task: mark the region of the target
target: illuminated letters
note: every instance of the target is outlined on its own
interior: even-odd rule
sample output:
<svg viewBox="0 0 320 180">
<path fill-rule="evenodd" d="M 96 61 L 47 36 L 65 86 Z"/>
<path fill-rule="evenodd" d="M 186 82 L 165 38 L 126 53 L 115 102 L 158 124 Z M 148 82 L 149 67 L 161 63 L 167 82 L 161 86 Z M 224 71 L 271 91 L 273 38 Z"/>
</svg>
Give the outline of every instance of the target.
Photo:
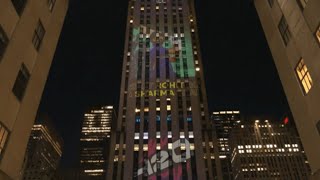
<svg viewBox="0 0 320 180">
<path fill-rule="evenodd" d="M 179 139 L 172 144 L 172 159 L 174 163 L 179 163 L 183 161 L 184 160 L 190 159 L 191 156 L 190 151 L 190 144 L 188 140 L 186 139 L 184 139 L 186 149 L 186 153 L 181 155 L 182 154 L 178 155 L 176 154 L 175 149 L 177 149 L 181 143 L 181 140 Z M 156 164 L 157 158 L 157 154 L 155 154 L 148 160 L 147 161 L 147 171 L 148 175 L 153 175 L 151 174 L 157 173 L 157 162 Z M 163 150 L 158 153 L 160 157 L 160 170 L 165 170 L 163 169 L 169 168 L 169 163 L 168 159 L 169 157 L 169 153 L 166 151 Z M 139 168 L 141 169 L 138 169 L 137 174 L 138 176 L 142 174 L 143 174 L 143 168 Z M 185 155 L 185 158 L 182 158 L 182 155 Z"/>
</svg>

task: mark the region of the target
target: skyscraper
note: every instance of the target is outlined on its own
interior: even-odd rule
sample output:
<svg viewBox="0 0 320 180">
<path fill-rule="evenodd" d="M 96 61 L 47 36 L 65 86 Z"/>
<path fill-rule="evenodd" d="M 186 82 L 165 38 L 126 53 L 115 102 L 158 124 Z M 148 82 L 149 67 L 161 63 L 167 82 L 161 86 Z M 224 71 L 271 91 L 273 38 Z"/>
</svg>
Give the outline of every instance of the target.
<svg viewBox="0 0 320 180">
<path fill-rule="evenodd" d="M 23 179 L 55 179 L 56 175 L 56 172 L 58 168 L 62 153 L 62 148 L 63 140 L 54 128 L 51 121 L 48 117 L 49 116 L 41 115 L 36 118 L 36 122 L 33 126 L 29 140 L 25 159 L 26 163 L 24 172 Z"/>
<path fill-rule="evenodd" d="M 129 2 L 121 87 L 119 107 L 119 115 L 112 139 L 112 149 L 108 172 L 109 179 L 182 179 L 222 179 L 222 176 L 215 133 L 208 114 L 206 94 L 202 68 L 201 56 L 197 31 L 197 23 L 193 0 L 130 0 Z"/>
<path fill-rule="evenodd" d="M 0 179 L 17 179 L 21 178 L 22 172 L 22 165 L 27 144 L 36 115 L 37 110 L 41 97 L 55 50 L 63 24 L 68 6 L 68 0 L 53 0 L 43 1 L 21 0 L 1 0 L 0 5 L 0 100 Z"/>
<path fill-rule="evenodd" d="M 229 110 L 227 111 L 216 111 L 212 113 L 211 118 L 213 122 L 215 128 L 214 129 L 216 132 L 219 151 L 219 157 L 221 162 L 221 166 L 224 180 L 233 180 L 232 168 L 231 163 L 231 154 L 229 142 L 229 137 L 233 128 L 235 127 L 241 122 L 240 111 L 236 110 L 236 111 Z"/>
<path fill-rule="evenodd" d="M 115 117 L 113 106 L 105 106 L 93 108 L 84 114 L 84 118 L 82 128 L 80 142 L 80 176 L 84 179 L 104 179 L 106 174 L 107 162 L 110 147 L 109 146 L 109 141 L 111 133 L 111 128 L 112 122 Z"/>
<path fill-rule="evenodd" d="M 320 71 L 319 67 L 320 51 L 319 47 L 320 41 L 320 4 L 319 0 L 255 0 L 254 2 L 272 54 L 282 83 L 285 92 L 301 138 L 315 179 L 320 179 L 320 160 L 319 156 L 320 148 L 320 113 L 319 109 L 320 105 L 320 86 L 319 77 Z"/>
<path fill-rule="evenodd" d="M 231 148 L 231 160 L 234 178 L 235 180 L 252 179 L 258 180 L 273 179 L 292 179 L 307 180 L 310 172 L 309 165 L 306 159 L 299 137 L 295 134 L 295 130 L 290 127 L 288 129 L 284 124 L 278 123 L 272 123 L 267 120 L 263 121 L 256 120 L 255 122 L 246 121 L 246 123 L 242 123 L 233 128 L 229 140 Z"/>
</svg>

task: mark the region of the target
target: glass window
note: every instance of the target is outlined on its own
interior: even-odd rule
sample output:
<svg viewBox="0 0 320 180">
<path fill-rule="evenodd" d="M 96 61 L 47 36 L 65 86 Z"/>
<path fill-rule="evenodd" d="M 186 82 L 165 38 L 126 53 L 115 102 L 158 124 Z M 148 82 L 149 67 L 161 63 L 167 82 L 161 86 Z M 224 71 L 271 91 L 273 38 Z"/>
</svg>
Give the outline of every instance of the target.
<svg viewBox="0 0 320 180">
<path fill-rule="evenodd" d="M 316 32 L 316 36 L 319 43 L 320 43 L 320 24 Z"/>
<path fill-rule="evenodd" d="M 6 142 L 8 138 L 8 134 L 9 134 L 7 129 L 1 124 L 1 121 L 0 124 L 0 158 L 2 154 L 5 147 Z"/>
<path fill-rule="evenodd" d="M 30 77 L 30 74 L 28 70 L 23 63 L 17 77 L 13 88 L 12 91 L 18 99 L 20 102 L 23 99 L 25 91 L 27 87 L 28 82 Z"/>
<path fill-rule="evenodd" d="M 0 24 L 0 62 L 1 60 L 1 59 L 4 53 L 8 43 L 8 38 L 5 33 L 2 27 L 1 26 Z"/>
<path fill-rule="evenodd" d="M 53 10 L 56 0 L 47 0 L 49 9 L 51 12 Z"/>
<path fill-rule="evenodd" d="M 291 37 L 291 33 L 290 33 L 288 25 L 286 20 L 284 16 L 283 15 L 279 23 L 278 27 L 283 40 L 286 46 L 289 42 Z"/>
<path fill-rule="evenodd" d="M 39 50 L 40 46 L 45 34 L 45 30 L 41 22 L 42 21 L 39 21 L 36 29 L 35 30 L 32 41 L 34 46 L 37 49 L 35 50 Z"/>
<path fill-rule="evenodd" d="M 272 6 L 273 8 L 274 1 L 275 0 L 268 0 L 268 2 L 271 8 Z"/>
<path fill-rule="evenodd" d="M 302 8 L 300 9 L 304 9 L 306 6 L 308 2 L 308 0 L 298 0 L 299 6 Z"/>
<path fill-rule="evenodd" d="M 317 125 L 317 129 L 320 136 L 320 121 L 318 121 L 316 127 Z"/>
<path fill-rule="evenodd" d="M 310 90 L 312 86 L 313 85 L 311 76 L 310 75 L 307 67 L 305 63 L 304 64 L 304 59 L 301 59 L 296 68 L 296 72 L 299 79 L 300 83 L 303 88 L 305 94 L 307 94 Z"/>
<path fill-rule="evenodd" d="M 19 16 L 21 15 L 23 11 L 26 4 L 27 0 L 11 0 L 13 5 L 17 12 Z"/>
</svg>

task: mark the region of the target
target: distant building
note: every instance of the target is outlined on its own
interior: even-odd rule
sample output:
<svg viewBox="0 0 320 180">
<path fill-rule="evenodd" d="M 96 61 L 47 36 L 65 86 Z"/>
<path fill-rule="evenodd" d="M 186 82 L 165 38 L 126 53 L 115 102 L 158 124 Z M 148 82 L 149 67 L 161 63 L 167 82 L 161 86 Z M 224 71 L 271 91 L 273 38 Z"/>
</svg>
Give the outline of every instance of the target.
<svg viewBox="0 0 320 180">
<path fill-rule="evenodd" d="M 320 0 L 253 0 L 256 8 L 277 69 L 293 115 L 312 170 L 313 175 L 316 180 L 320 180 L 320 160 L 319 156 L 320 148 L 320 82 L 320 70 L 319 66 L 320 54 Z"/>
<path fill-rule="evenodd" d="M 1 0 L 0 3 L 0 179 L 20 179 L 23 173 L 23 168 L 22 166 L 28 141 L 32 127 L 34 123 L 38 107 L 58 41 L 68 7 L 68 0 L 40 0 L 36 1 L 30 0 Z"/>
<path fill-rule="evenodd" d="M 229 142 L 229 137 L 232 130 L 235 127 L 239 124 L 241 120 L 240 111 L 236 110 L 236 111 L 229 110 L 227 111 L 216 111 L 212 113 L 211 118 L 213 122 L 217 136 L 218 147 L 219 151 L 219 156 L 221 163 L 222 170 L 223 176 L 223 180 L 233 180 L 231 161 L 231 154 Z"/>
<path fill-rule="evenodd" d="M 115 114 L 113 106 L 105 106 L 101 107 L 93 108 L 84 114 L 84 118 L 81 132 L 80 145 L 80 176 L 87 180 L 88 179 L 104 179 L 106 175 L 107 163 L 108 156 L 110 147 L 109 146 L 109 141 L 111 134 L 111 128 L 112 122 L 115 118 Z"/>
<path fill-rule="evenodd" d="M 47 180 L 56 178 L 56 171 L 58 167 L 61 158 L 62 152 L 62 145 L 63 141 L 52 125 L 48 117 L 44 116 L 39 116 L 41 117 L 37 117 L 37 122 L 33 126 L 29 140 L 27 149 L 26 154 L 26 163 L 24 172 L 23 179 L 27 180 L 36 179 Z"/>
<path fill-rule="evenodd" d="M 291 128 L 287 128 L 286 125 L 279 123 L 270 123 L 268 120 L 262 121 L 257 120 L 252 122 L 242 123 L 233 128 L 229 141 L 231 149 L 231 159 L 233 174 L 235 180 L 253 179 L 257 180 L 274 179 L 288 179 L 307 180 L 310 172 L 303 148 L 299 138 Z"/>
</svg>

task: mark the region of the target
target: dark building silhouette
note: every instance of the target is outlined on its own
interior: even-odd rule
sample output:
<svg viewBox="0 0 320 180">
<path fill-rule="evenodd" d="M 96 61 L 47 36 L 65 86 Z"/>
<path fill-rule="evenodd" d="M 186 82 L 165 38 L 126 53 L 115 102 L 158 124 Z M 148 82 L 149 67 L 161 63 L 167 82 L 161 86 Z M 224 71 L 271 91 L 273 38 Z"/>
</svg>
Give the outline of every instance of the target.
<svg viewBox="0 0 320 180">
<path fill-rule="evenodd" d="M 233 180 L 231 161 L 231 154 L 229 142 L 229 137 L 233 128 L 237 126 L 241 121 L 241 118 L 240 111 L 236 110 L 232 111 L 233 110 L 229 110 L 225 111 L 214 111 L 211 115 L 211 119 L 213 122 L 215 128 L 214 129 L 216 132 L 219 151 L 219 156 L 221 163 L 222 171 L 224 180 Z"/>
<path fill-rule="evenodd" d="M 25 157 L 25 167 L 23 177 L 23 179 L 39 179 L 43 180 L 56 179 L 56 172 L 58 168 L 62 153 L 62 149 L 63 141 L 61 137 L 56 130 L 51 121 L 47 115 L 38 115 L 36 121 L 36 122 L 33 126 L 29 140 Z"/>
</svg>

